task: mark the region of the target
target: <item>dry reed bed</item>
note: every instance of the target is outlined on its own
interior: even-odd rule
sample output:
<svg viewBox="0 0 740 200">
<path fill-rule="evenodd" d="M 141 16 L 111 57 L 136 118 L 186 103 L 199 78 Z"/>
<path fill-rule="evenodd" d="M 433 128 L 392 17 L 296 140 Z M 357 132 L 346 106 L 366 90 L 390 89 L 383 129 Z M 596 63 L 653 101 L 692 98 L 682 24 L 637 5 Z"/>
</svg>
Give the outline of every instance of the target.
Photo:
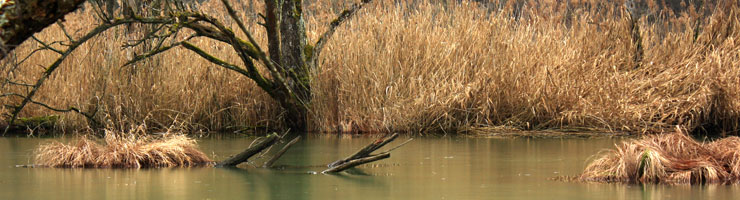
<svg viewBox="0 0 740 200">
<path fill-rule="evenodd" d="M 142 168 L 210 166 L 213 162 L 205 154 L 198 150 L 196 141 L 181 134 L 167 133 L 159 138 L 152 136 L 145 135 L 144 130 L 140 127 L 128 132 L 115 132 L 107 130 L 101 144 L 96 140 L 84 137 L 68 144 L 55 142 L 39 146 L 35 152 L 35 164 L 40 166 L 68 168 Z"/>
<path fill-rule="evenodd" d="M 690 184 L 716 183 L 731 184 L 740 182 L 740 138 L 733 136 L 706 143 L 700 143 L 691 138 L 685 133 L 680 131 L 669 134 L 648 136 L 638 140 L 625 141 L 614 150 L 609 150 L 605 152 L 597 159 L 591 162 L 578 179 L 590 182 L 618 182 L 641 183 Z"/>
<path fill-rule="evenodd" d="M 641 68 L 633 69 L 628 21 L 613 7 L 596 11 L 585 9 L 543 9 L 527 7 L 521 19 L 512 18 L 511 7 L 503 7 L 500 12 L 470 1 L 443 3 L 379 0 L 364 9 L 357 17 L 338 30 L 322 54 L 321 67 L 312 83 L 314 92 L 311 124 L 315 131 L 399 131 L 418 132 L 478 130 L 493 126 L 504 126 L 519 129 L 536 129 L 584 127 L 633 132 L 661 132 L 679 124 L 694 129 L 708 124 L 726 131 L 738 130 L 740 118 L 740 57 L 738 7 L 723 6 L 703 23 L 701 34 L 695 42 L 693 26 L 700 17 L 694 11 L 670 17 L 671 25 L 641 21 L 645 53 Z M 147 120 L 150 127 L 165 127 L 175 121 L 183 121 L 193 129 L 221 130 L 236 127 L 281 127 L 282 110 L 248 79 L 215 66 L 183 49 L 176 49 L 133 67 L 120 67 L 134 52 L 119 48 L 123 41 L 133 38 L 137 33 L 124 34 L 127 29 L 121 28 L 106 33 L 77 50 L 45 85 L 35 100 L 62 107 L 68 105 L 90 110 L 99 104 L 98 121 L 134 124 Z M 312 41 L 326 28 L 325 23 L 343 6 L 328 1 L 318 0 L 308 6 L 307 29 Z M 51 53 L 37 55 L 14 75 L 16 79 L 29 81 L 38 76 L 40 69 L 36 66 L 49 64 L 54 58 Z M 217 42 L 196 39 L 196 44 L 213 54 L 238 63 L 236 56 Z M 67 17 L 66 26 L 74 30 L 88 30 L 93 23 L 90 13 L 81 12 Z M 87 126 L 83 117 L 70 113 L 64 115 L 60 127 L 80 128 Z M 36 36 L 46 40 L 64 39 L 64 34 L 56 27 L 51 27 Z M 221 6 L 212 1 L 202 8 L 217 17 L 224 18 Z M 31 105 L 21 115 L 26 116 L 46 115 L 53 112 Z M 264 31 L 253 23 L 249 23 L 256 37 L 264 43 Z M 15 51 L 23 55 L 39 45 L 28 42 Z M 262 9 L 259 1 L 251 1 L 241 8 Z M 253 22 L 258 19 L 252 12 L 242 12 L 246 21 Z"/>
</svg>

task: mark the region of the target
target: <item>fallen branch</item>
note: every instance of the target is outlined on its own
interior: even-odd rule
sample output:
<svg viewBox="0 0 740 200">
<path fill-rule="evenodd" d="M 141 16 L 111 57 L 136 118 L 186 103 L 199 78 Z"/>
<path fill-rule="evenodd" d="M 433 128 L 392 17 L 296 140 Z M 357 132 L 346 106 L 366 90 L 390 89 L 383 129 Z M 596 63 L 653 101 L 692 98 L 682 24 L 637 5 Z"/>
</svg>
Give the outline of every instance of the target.
<svg viewBox="0 0 740 200">
<path fill-rule="evenodd" d="M 383 137 L 368 145 L 362 149 L 348 157 L 344 159 L 338 160 L 328 165 L 329 168 L 332 168 L 352 160 L 361 158 L 369 156 L 369 154 L 378 149 L 397 138 L 399 134 L 397 133 L 391 134 L 393 135 Z"/>
<path fill-rule="evenodd" d="M 287 152 L 287 150 L 300 140 L 301 136 L 298 136 L 292 140 L 288 143 L 279 151 L 269 160 L 263 164 L 263 168 L 271 168 L 276 161 L 285 153 Z"/>
<path fill-rule="evenodd" d="M 390 153 L 386 152 L 386 153 L 379 154 L 377 155 L 373 155 L 361 158 L 348 161 L 341 164 L 337 166 L 329 168 L 329 169 L 322 171 L 322 173 L 335 173 L 340 172 L 353 167 L 367 163 L 376 161 L 391 157 L 390 156 Z"/>
<path fill-rule="evenodd" d="M 397 133 L 393 133 L 395 134 L 385 136 L 366 146 L 357 152 L 346 158 L 334 162 L 328 165 L 329 169 L 323 171 L 322 173 L 335 173 L 343 171 L 354 167 L 360 165 L 380 160 L 385 159 L 390 157 L 390 151 L 397 149 L 397 148 L 406 144 L 411 141 L 411 139 L 406 141 L 398 146 L 394 147 L 389 150 L 376 155 L 369 155 L 373 152 L 387 144 L 396 139 L 400 135 Z"/>
<path fill-rule="evenodd" d="M 266 149 L 271 146 L 277 142 L 279 137 L 276 135 L 271 135 L 266 137 L 261 141 L 257 144 L 247 149 L 236 155 L 232 156 L 225 160 L 218 162 L 215 167 L 234 167 L 241 163 L 245 162 L 251 157 Z"/>
<path fill-rule="evenodd" d="M 413 140 L 413 138 L 411 138 L 402 143 L 382 153 L 389 153 L 389 152 L 401 147 L 405 145 Z"/>
</svg>

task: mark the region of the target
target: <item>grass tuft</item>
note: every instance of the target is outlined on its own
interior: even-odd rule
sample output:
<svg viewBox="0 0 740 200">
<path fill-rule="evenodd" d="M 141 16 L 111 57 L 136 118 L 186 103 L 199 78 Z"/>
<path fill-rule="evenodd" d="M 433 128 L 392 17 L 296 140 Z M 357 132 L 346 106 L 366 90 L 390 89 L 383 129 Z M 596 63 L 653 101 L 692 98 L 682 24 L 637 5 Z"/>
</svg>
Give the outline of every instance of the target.
<svg viewBox="0 0 740 200">
<path fill-rule="evenodd" d="M 661 183 L 673 184 L 736 183 L 740 181 L 738 160 L 740 160 L 740 138 L 734 136 L 707 143 L 700 143 L 689 137 L 684 131 L 678 130 L 677 132 L 668 134 L 647 136 L 638 140 L 625 141 L 614 150 L 609 150 L 603 153 L 600 157 L 589 164 L 579 178 L 581 181 L 598 182 Z"/>
<path fill-rule="evenodd" d="M 104 138 L 100 141 L 86 137 L 80 138 L 68 144 L 54 142 L 39 146 L 35 152 L 35 164 L 42 166 L 68 168 L 142 168 L 175 167 L 209 166 L 213 163 L 205 154 L 198 150 L 196 141 L 181 134 L 169 133 L 159 136 L 151 136 L 138 132 L 130 131 L 126 133 L 106 130 Z"/>
</svg>

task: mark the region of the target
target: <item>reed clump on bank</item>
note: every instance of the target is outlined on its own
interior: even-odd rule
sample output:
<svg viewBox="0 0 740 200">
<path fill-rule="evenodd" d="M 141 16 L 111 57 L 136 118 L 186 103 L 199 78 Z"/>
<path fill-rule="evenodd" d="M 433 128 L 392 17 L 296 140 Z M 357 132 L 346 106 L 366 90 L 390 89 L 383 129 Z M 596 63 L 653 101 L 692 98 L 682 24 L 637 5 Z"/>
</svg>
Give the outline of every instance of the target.
<svg viewBox="0 0 740 200">
<path fill-rule="evenodd" d="M 737 1 L 717 6 L 707 5 L 699 10 L 691 8 L 681 13 L 658 10 L 653 13 L 661 18 L 639 18 L 644 54 L 636 65 L 629 22 L 621 8 L 621 1 L 580 1 L 571 5 L 557 4 L 553 1 L 526 1 L 522 4 L 493 5 L 482 1 L 404 1 L 378 0 L 364 8 L 355 18 L 339 28 L 322 53 L 321 65 L 312 82 L 313 96 L 309 122 L 312 130 L 331 132 L 401 132 L 474 131 L 500 127 L 525 130 L 582 128 L 639 133 L 668 131 L 677 124 L 691 129 L 733 133 L 740 129 L 740 35 Z M 105 33 L 82 46 L 70 56 L 40 90 L 34 100 L 58 107 L 72 106 L 91 113 L 101 122 L 109 121 L 137 124 L 148 118 L 148 128 L 165 127 L 178 119 L 194 130 L 229 130 L 255 127 L 282 128 L 283 110 L 250 80 L 238 74 L 216 67 L 185 49 L 177 48 L 133 66 L 120 67 L 135 55 L 135 50 L 120 48 L 123 43 L 141 36 L 123 27 Z M 326 28 L 327 21 L 348 4 L 341 1 L 317 0 L 306 4 L 306 21 L 308 38 L 315 41 Z M 49 51 L 36 54 L 12 74 L 14 79 L 25 83 L 33 82 L 48 64 L 57 56 Z M 262 10 L 261 1 L 243 1 L 237 5 L 241 15 L 258 41 L 265 45 L 266 37 L 256 12 Z M 68 15 L 64 23 L 71 33 L 83 33 L 96 23 L 90 10 Z M 217 41 L 194 39 L 193 44 L 234 64 L 240 59 Z M 84 117 L 74 113 L 63 113 L 57 125 L 62 128 L 83 128 L 88 126 Z M 46 41 L 62 40 L 67 37 L 56 25 L 35 36 Z M 228 18 L 216 1 L 208 1 L 200 8 L 219 19 Z M 59 114 L 40 106 L 27 106 L 20 117 Z M 41 45 L 28 41 L 14 51 L 24 56 Z M 8 85 L 3 90 L 21 93 L 24 88 Z M 0 103 L 16 104 L 19 98 L 3 98 Z M 6 114 L 11 111 L 1 106 L 0 113 Z M 711 11 L 711 16 L 703 16 L 704 11 Z"/>
<path fill-rule="evenodd" d="M 57 142 L 41 145 L 35 150 L 35 164 L 41 166 L 67 168 L 144 168 L 209 166 L 214 163 L 202 152 L 198 148 L 195 140 L 181 134 L 169 133 L 159 136 L 144 135 L 144 130 L 140 128 L 127 132 L 117 132 L 106 130 L 102 141 L 85 137 L 80 138 L 68 144 Z"/>
<path fill-rule="evenodd" d="M 683 131 L 669 134 L 647 136 L 641 139 L 625 141 L 614 150 L 609 150 L 588 165 L 582 174 L 578 179 L 582 181 L 595 182 L 660 183 L 673 184 L 694 184 L 713 183 L 732 184 L 740 182 L 740 138 L 733 136 L 706 143 L 694 140 Z"/>
</svg>

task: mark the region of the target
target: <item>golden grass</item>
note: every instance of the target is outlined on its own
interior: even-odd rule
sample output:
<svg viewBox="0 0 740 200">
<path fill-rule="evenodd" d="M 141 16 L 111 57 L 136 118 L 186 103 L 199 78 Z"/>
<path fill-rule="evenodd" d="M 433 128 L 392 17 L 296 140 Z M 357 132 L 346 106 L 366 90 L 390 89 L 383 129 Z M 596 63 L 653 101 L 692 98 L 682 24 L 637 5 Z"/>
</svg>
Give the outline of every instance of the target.
<svg viewBox="0 0 740 200">
<path fill-rule="evenodd" d="M 671 134 L 648 136 L 639 140 L 625 141 L 614 150 L 607 151 L 599 158 L 591 162 L 579 178 L 583 181 L 606 182 L 655 183 L 682 184 L 722 183 L 727 184 L 740 182 L 740 138 L 734 136 L 707 143 L 700 143 L 691 138 L 686 133 L 679 131 Z"/>
<path fill-rule="evenodd" d="M 381 131 L 418 132 L 478 130 L 501 126 L 527 130 L 584 127 L 631 132 L 663 132 L 678 124 L 693 130 L 705 129 L 736 134 L 740 127 L 740 58 L 738 6 L 719 6 L 709 18 L 704 19 L 695 10 L 662 16 L 669 20 L 650 23 L 644 18 L 640 21 L 645 51 L 642 68 L 634 69 L 628 22 L 613 4 L 604 4 L 605 9 L 572 8 L 540 6 L 530 1 L 517 19 L 512 16 L 512 4 L 500 8 L 469 1 L 443 3 L 426 1 L 403 1 L 377 0 L 340 28 L 322 53 L 321 66 L 312 83 L 314 94 L 310 123 L 314 131 Z M 107 32 L 77 50 L 44 86 L 35 100 L 62 107 L 73 106 L 89 111 L 99 104 L 98 121 L 137 124 L 147 119 L 149 127 L 162 128 L 176 121 L 183 121 L 194 130 L 227 130 L 236 127 L 282 128 L 282 109 L 247 78 L 219 68 L 183 49 L 176 49 L 133 67 L 120 67 L 134 53 L 119 46 L 141 32 L 125 34 L 125 27 Z M 348 1 L 316 0 L 306 6 L 308 38 L 313 41 L 326 29 L 326 24 Z M 51 52 L 36 55 L 12 76 L 27 83 L 38 77 L 41 65 L 48 65 L 55 57 Z M 253 22 L 258 19 L 250 9 L 262 9 L 258 0 L 238 4 L 256 39 L 265 44 L 265 32 Z M 231 62 L 238 63 L 239 59 L 229 49 L 215 41 L 195 40 L 196 45 Z M 72 30 L 89 30 L 94 22 L 88 10 L 68 16 L 65 25 Z M 84 117 L 72 113 L 62 115 L 59 125 L 64 128 L 86 128 Z M 55 26 L 36 35 L 43 40 L 61 40 L 65 35 Z M 225 18 L 222 6 L 215 0 L 202 7 L 216 17 Z M 28 106 L 21 116 L 47 115 L 53 112 L 37 106 Z M 24 56 L 39 45 L 27 41 L 15 51 Z M 694 25 L 697 20 L 703 21 L 698 39 L 694 41 Z M 24 91 L 19 87 L 7 86 L 7 91 Z M 3 103 L 20 101 L 16 99 L 2 99 Z"/>
<path fill-rule="evenodd" d="M 145 135 L 144 131 L 141 126 L 126 133 L 106 130 L 102 144 L 85 136 L 68 144 L 56 142 L 39 146 L 35 152 L 35 161 L 36 165 L 51 167 L 72 168 L 144 168 L 209 166 L 213 163 L 205 154 L 198 150 L 195 140 L 181 134 L 167 133 L 159 137 Z"/>
</svg>

